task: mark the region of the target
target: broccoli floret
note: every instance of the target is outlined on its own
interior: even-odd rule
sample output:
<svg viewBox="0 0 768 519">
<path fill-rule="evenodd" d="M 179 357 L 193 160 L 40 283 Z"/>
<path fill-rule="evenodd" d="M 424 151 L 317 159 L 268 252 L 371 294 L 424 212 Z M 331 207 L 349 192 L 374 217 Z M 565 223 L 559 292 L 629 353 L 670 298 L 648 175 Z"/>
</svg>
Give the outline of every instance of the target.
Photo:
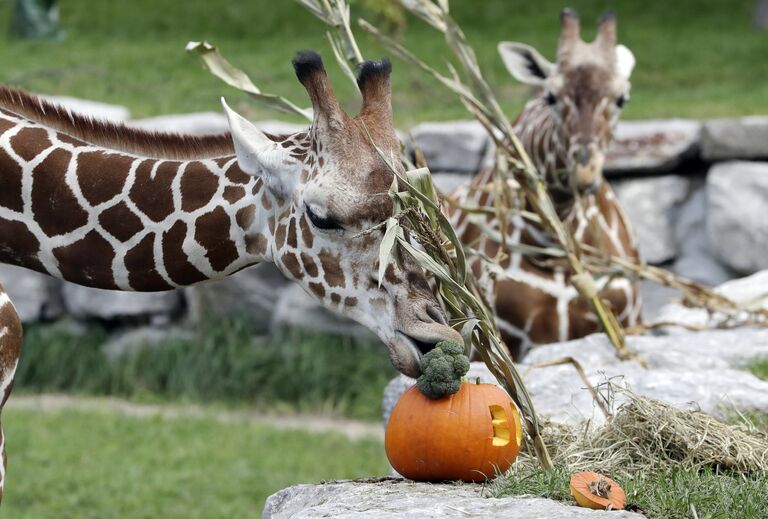
<svg viewBox="0 0 768 519">
<path fill-rule="evenodd" d="M 422 374 L 417 380 L 418 389 L 427 397 L 435 399 L 458 392 L 461 386 L 461 379 L 468 371 L 470 366 L 468 357 L 464 353 L 464 346 L 452 341 L 444 341 L 437 344 L 435 348 L 423 356 L 420 363 Z"/>
</svg>

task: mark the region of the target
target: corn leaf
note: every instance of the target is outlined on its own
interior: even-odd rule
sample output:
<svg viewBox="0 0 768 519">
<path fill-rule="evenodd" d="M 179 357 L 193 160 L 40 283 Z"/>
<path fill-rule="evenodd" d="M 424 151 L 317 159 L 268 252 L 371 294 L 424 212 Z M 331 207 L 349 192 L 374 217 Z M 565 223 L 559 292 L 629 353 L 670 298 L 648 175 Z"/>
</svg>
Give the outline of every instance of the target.
<svg viewBox="0 0 768 519">
<path fill-rule="evenodd" d="M 273 109 L 286 113 L 297 114 L 312 122 L 312 110 L 308 108 L 303 109 L 281 96 L 262 92 L 253 82 L 245 72 L 233 65 L 223 57 L 215 46 L 206 41 L 189 41 L 186 47 L 187 52 L 197 54 L 202 60 L 207 69 L 214 75 L 229 85 L 244 92 Z"/>
<path fill-rule="evenodd" d="M 381 287 L 382 281 L 384 277 L 386 269 L 390 262 L 393 255 L 396 241 L 402 233 L 399 222 L 396 218 L 390 217 L 387 222 L 386 229 L 383 239 L 380 245 L 379 252 L 378 286 Z"/>
</svg>

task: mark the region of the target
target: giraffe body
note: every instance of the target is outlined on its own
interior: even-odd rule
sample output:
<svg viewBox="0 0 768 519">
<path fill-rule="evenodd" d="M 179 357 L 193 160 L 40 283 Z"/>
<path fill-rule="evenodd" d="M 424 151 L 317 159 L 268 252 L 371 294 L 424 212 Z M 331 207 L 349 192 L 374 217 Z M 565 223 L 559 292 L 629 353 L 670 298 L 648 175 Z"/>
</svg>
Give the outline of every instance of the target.
<svg viewBox="0 0 768 519">
<path fill-rule="evenodd" d="M 22 324 L 13 304 L 2 286 L 0 286 L 0 411 L 9 397 L 13 386 L 13 379 L 17 366 L 22 344 Z M 5 436 L 0 425 L 0 451 L 2 455 L 2 462 L 0 466 L 0 501 L 2 501 L 7 464 L 7 458 L 5 446 Z"/>
<path fill-rule="evenodd" d="M 95 121 L 71 113 L 18 90 L 0 87 L 0 260 L 83 285 L 106 289 L 158 291 L 221 278 L 260 261 L 273 261 L 281 271 L 329 309 L 360 322 L 376 333 L 388 348 L 392 364 L 403 373 L 418 377 L 420 356 L 444 339 L 461 340 L 461 335 L 450 327 L 421 269 L 409 259 L 387 265 L 385 279 L 378 280 L 378 252 L 393 205 L 388 192 L 394 177 L 370 141 L 398 164 L 399 144 L 392 123 L 388 61 L 363 63 L 357 77 L 364 104 L 356 117 L 347 116 L 336 100 L 319 55 L 305 51 L 294 59 L 295 73 L 313 101 L 313 123 L 307 131 L 280 137 L 263 133 L 224 104 L 232 134 L 202 137 L 155 133 Z M 0 295 L 0 391 L 4 403 L 10 391 L 21 342 L 21 325 L 4 291 Z"/>
<path fill-rule="evenodd" d="M 614 193 L 602 177 L 604 157 L 620 112 L 629 95 L 629 76 L 634 60 L 626 48 L 615 45 L 615 18 L 611 15 L 603 17 L 596 41 L 588 44 L 580 40 L 578 22 L 573 11 L 565 10 L 562 17 L 562 30 L 557 64 L 549 63 L 528 45 L 502 42 L 499 48 L 506 65 L 517 79 L 541 87 L 541 94 L 529 101 L 512 126 L 540 174 L 544 176 L 549 193 L 566 228 L 577 241 L 593 246 L 606 256 L 616 256 L 635 262 L 640 260 L 636 239 Z M 519 359 L 534 345 L 571 340 L 600 330 L 600 325 L 588 302 L 580 297 L 570 282 L 571 272 L 566 260 L 511 251 L 501 264 L 504 276 L 493 275 L 475 259 L 474 271 L 488 288 L 488 299 L 494 303 L 500 330 L 513 355 Z M 606 300 L 624 325 L 634 325 L 639 321 L 641 308 L 637 284 L 621 277 L 604 277 L 597 280 L 598 295 Z M 530 209 L 519 192 L 515 209 L 506 221 L 505 236 L 509 244 L 542 247 L 556 246 L 556 241 L 539 224 L 523 217 Z M 460 206 L 493 208 L 492 171 L 478 172 L 469 185 L 459 187 L 452 195 Z M 481 250 L 491 257 L 497 256 L 500 246 L 465 212 L 453 210 L 452 219 L 463 242 Z M 494 216 L 485 217 L 485 224 L 499 229 Z"/>
</svg>

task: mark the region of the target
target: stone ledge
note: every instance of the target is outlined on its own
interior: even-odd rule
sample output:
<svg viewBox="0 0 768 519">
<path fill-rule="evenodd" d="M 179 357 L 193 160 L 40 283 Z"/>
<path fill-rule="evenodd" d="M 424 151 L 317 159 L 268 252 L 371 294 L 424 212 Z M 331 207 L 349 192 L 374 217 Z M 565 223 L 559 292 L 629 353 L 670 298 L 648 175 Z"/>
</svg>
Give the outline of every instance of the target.
<svg viewBox="0 0 768 519">
<path fill-rule="evenodd" d="M 325 517 L 339 519 L 366 518 L 430 519 L 455 518 L 483 518 L 550 519 L 591 518 L 636 519 L 642 516 L 626 511 L 606 511 L 592 510 L 548 499 L 528 497 L 489 498 L 482 495 L 483 486 L 470 484 L 438 484 L 420 483 L 394 478 L 376 478 L 372 479 L 296 485 L 279 491 L 267 499 L 263 515 L 263 519 L 286 519 L 321 518 Z"/>
</svg>

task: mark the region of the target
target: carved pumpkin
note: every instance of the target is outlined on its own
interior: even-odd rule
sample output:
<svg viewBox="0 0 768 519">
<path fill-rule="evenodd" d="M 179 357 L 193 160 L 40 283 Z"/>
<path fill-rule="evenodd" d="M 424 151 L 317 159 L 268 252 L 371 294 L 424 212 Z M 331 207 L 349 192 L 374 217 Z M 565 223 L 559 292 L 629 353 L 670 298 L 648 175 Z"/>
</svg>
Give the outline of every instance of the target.
<svg viewBox="0 0 768 519">
<path fill-rule="evenodd" d="M 477 482 L 492 478 L 508 469 L 518 454 L 521 446 L 522 431 L 519 413 L 511 399 L 503 389 L 491 384 L 463 383 L 458 393 L 435 400 L 425 397 L 415 385 L 404 393 L 393 410 L 386 430 L 385 447 L 390 463 L 397 472 L 409 479 L 424 481 L 458 480 Z"/>
</svg>

